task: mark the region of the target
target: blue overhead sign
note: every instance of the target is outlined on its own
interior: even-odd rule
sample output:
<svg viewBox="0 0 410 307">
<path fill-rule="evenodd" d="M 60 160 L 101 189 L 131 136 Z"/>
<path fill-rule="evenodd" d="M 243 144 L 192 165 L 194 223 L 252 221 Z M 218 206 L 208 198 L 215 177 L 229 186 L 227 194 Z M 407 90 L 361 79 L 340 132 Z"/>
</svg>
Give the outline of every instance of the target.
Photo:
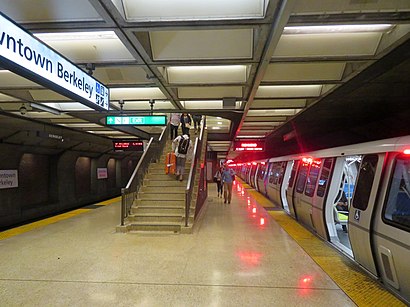
<svg viewBox="0 0 410 307">
<path fill-rule="evenodd" d="M 0 13 L 0 66 L 8 69 L 20 75 L 90 107 L 99 110 L 109 110 L 109 89 L 48 46 Z"/>
</svg>

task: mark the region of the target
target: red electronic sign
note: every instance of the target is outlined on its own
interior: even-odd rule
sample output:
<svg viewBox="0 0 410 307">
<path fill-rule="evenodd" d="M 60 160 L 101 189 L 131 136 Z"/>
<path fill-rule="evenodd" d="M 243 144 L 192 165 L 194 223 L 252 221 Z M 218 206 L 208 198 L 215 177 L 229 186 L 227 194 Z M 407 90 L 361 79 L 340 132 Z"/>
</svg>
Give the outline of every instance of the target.
<svg viewBox="0 0 410 307">
<path fill-rule="evenodd" d="M 144 148 L 143 143 L 143 141 L 127 140 L 123 140 L 119 141 L 113 141 L 114 150 L 119 151 L 137 151 L 142 152 Z"/>
<path fill-rule="evenodd" d="M 234 151 L 238 151 L 247 152 L 251 151 L 256 152 L 260 152 L 265 150 L 265 141 L 263 140 L 241 140 L 239 141 L 235 141 L 234 144 Z"/>
</svg>

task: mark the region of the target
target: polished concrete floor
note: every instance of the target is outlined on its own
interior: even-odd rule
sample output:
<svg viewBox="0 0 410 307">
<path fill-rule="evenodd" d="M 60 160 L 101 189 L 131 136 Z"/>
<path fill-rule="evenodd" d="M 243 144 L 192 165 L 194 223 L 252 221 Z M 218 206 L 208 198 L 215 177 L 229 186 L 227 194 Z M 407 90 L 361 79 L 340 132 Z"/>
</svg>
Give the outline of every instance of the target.
<svg viewBox="0 0 410 307">
<path fill-rule="evenodd" d="M 216 184 L 210 184 L 208 201 L 193 234 L 189 235 L 161 234 L 128 234 L 114 233 L 119 220 L 119 202 L 10 238 L 0 241 L 0 306 L 356 306 L 337 286 L 329 277 L 277 223 L 256 203 L 235 187 L 232 204 L 223 204 L 222 198 L 216 198 Z"/>
</svg>

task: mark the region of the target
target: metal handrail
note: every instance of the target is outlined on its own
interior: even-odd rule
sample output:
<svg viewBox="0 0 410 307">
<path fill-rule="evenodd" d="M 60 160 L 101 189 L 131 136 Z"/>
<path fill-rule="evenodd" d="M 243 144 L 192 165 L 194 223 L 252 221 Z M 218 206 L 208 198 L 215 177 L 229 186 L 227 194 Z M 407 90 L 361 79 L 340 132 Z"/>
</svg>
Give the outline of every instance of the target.
<svg viewBox="0 0 410 307">
<path fill-rule="evenodd" d="M 192 195 L 192 188 L 196 172 L 197 160 L 196 155 L 198 147 L 199 139 L 200 138 L 196 138 L 195 144 L 194 147 L 193 157 L 189 174 L 187 182 L 187 185 L 185 193 L 185 227 L 188 227 L 188 222 L 189 216 L 190 206 Z"/>
<path fill-rule="evenodd" d="M 141 185 L 143 177 L 148 169 L 149 164 L 153 161 L 158 159 L 162 152 L 166 142 L 166 137 L 164 137 L 169 129 L 169 124 L 164 127 L 160 136 L 158 142 L 154 142 L 154 138 L 151 137 L 145 150 L 143 154 L 139 160 L 125 188 L 121 188 L 121 226 L 124 226 L 125 219 L 129 214 L 131 208 L 137 193 Z"/>
<path fill-rule="evenodd" d="M 192 190 L 195 178 L 197 165 L 201 155 L 202 147 L 202 141 L 204 133 L 204 131 L 206 123 L 206 117 L 205 117 L 202 124 L 201 131 L 199 137 L 197 137 L 195 142 L 192 161 L 188 178 L 187 182 L 187 186 L 185 192 L 185 227 L 188 227 L 188 223 L 190 211 L 190 206 L 192 198 Z"/>
</svg>

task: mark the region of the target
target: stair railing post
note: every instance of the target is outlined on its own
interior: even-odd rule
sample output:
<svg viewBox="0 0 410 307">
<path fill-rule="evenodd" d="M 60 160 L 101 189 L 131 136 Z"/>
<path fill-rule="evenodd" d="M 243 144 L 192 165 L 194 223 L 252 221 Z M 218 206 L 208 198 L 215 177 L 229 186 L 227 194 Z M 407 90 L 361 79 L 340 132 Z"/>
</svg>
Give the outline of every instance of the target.
<svg viewBox="0 0 410 307">
<path fill-rule="evenodd" d="M 121 201 L 121 226 L 124 226 L 124 223 L 126 211 L 126 199 L 127 195 L 126 194 L 128 189 L 124 188 L 122 188 L 121 191 L 121 196 L 122 194 Z"/>
</svg>

